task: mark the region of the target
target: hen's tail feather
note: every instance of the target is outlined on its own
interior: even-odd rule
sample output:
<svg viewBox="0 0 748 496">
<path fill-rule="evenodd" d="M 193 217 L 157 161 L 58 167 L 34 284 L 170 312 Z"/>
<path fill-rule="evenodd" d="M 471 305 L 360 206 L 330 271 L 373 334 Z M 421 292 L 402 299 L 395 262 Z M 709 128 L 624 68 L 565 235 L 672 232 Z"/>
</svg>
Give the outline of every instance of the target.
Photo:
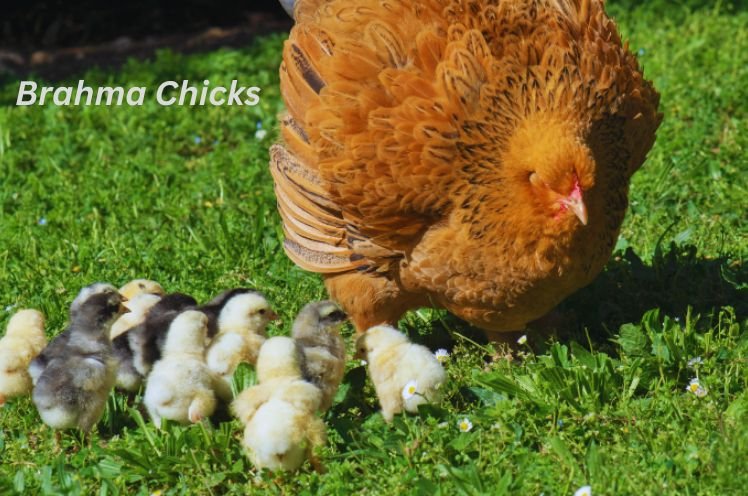
<svg viewBox="0 0 748 496">
<path fill-rule="evenodd" d="M 354 270 L 366 262 L 359 257 L 355 257 L 346 240 L 346 223 L 339 208 L 327 198 L 321 179 L 316 171 L 306 166 L 281 145 L 274 145 L 271 149 L 271 173 L 274 179 L 279 211 L 283 220 L 283 226 L 285 237 L 284 248 L 289 257 L 298 265 L 307 270 L 322 273 L 333 273 Z"/>
<path fill-rule="evenodd" d="M 321 219 L 332 228 L 342 229 L 345 225 L 340 209 L 336 204 L 327 198 L 328 194 L 323 185 L 318 173 L 301 162 L 284 147 L 280 145 L 273 145 L 270 150 L 271 164 L 271 173 L 276 183 L 276 192 L 286 196 L 289 202 L 300 207 L 314 218 Z"/>
<path fill-rule="evenodd" d="M 293 6 L 296 25 L 284 47 L 284 61 L 281 67 L 281 89 L 288 112 L 282 124 L 283 145 L 271 148 L 271 168 L 286 240 L 283 246 L 289 257 L 303 269 L 323 273 L 336 273 L 363 269 L 382 263 L 389 267 L 390 259 L 402 256 L 397 236 L 403 237 L 404 227 L 413 223 L 391 216 L 382 226 L 365 224 L 358 211 L 343 210 L 335 201 L 326 178 L 323 182 L 321 170 L 326 170 L 323 160 L 343 147 L 338 131 L 344 121 L 348 132 L 361 131 L 366 127 L 368 111 L 386 106 L 389 100 L 381 90 L 368 91 L 358 83 L 365 71 L 374 80 L 385 66 L 395 71 L 407 64 L 409 57 L 400 29 L 384 22 L 367 22 L 361 40 L 336 43 L 341 33 L 327 31 L 319 19 L 335 14 L 344 18 L 342 29 L 354 29 L 351 19 L 362 15 L 358 8 L 350 9 L 338 5 L 333 12 L 328 12 L 329 0 L 297 0 Z M 424 98 L 430 101 L 436 95 L 417 78 L 402 78 L 394 72 L 391 76 L 393 88 L 416 86 Z M 371 160 L 378 148 L 368 141 L 353 148 L 354 159 L 375 166 L 376 162 Z M 424 57 L 438 58 L 440 40 L 422 37 Z M 397 223 L 399 232 L 392 234 L 391 222 Z M 362 234 L 358 228 L 363 223 L 369 228 Z M 410 10 L 397 2 L 397 11 Z M 412 230 L 417 233 L 422 227 L 419 222 Z M 329 102 L 327 106 L 321 105 L 322 100 Z M 347 74 L 353 77 L 349 84 Z"/>
<path fill-rule="evenodd" d="M 291 63 L 289 71 L 298 71 L 301 78 L 308 85 L 307 89 L 313 91 L 315 94 L 319 94 L 325 84 L 316 67 L 314 67 L 311 56 L 307 56 L 306 52 L 299 47 L 296 43 L 290 43 L 290 49 L 291 55 L 290 59 Z M 304 34 L 300 33 L 297 37 L 301 38 Z M 299 78 L 293 78 L 298 80 Z"/>
<path fill-rule="evenodd" d="M 297 22 L 306 18 L 316 15 L 322 6 L 331 0 L 281 0 L 281 3 L 292 3 L 293 15 L 294 18 Z"/>
<path fill-rule="evenodd" d="M 337 256 L 326 252 L 310 250 L 289 239 L 285 239 L 283 244 L 286 254 L 296 265 L 305 270 L 312 272 L 327 274 L 347 272 L 357 267 L 351 261 L 350 257 Z"/>
<path fill-rule="evenodd" d="M 325 32 L 315 27 L 297 25 L 290 40 L 286 41 L 284 48 L 284 61 L 281 65 L 281 91 L 290 114 L 298 123 L 305 123 L 305 114 L 311 103 L 317 101 L 320 93 L 326 84 L 319 68 L 327 61 L 332 54 L 334 43 Z"/>
</svg>

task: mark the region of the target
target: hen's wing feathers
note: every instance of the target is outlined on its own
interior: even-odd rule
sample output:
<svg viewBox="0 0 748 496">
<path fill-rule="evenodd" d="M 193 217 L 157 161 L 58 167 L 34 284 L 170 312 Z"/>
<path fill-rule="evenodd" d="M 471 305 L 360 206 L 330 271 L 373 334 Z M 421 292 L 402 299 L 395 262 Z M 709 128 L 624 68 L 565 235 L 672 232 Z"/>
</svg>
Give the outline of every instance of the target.
<svg viewBox="0 0 748 496">
<path fill-rule="evenodd" d="M 353 253 L 345 244 L 345 222 L 339 209 L 326 198 L 324 192 L 320 187 L 322 181 L 318 172 L 304 165 L 285 148 L 275 144 L 271 149 L 271 173 L 274 179 L 279 211 L 283 220 L 283 226 L 286 239 L 284 246 L 289 257 L 302 268 L 316 272 L 339 272 L 354 269 L 358 264 L 351 260 Z"/>
<path fill-rule="evenodd" d="M 448 198 L 441 184 L 431 185 L 433 178 L 448 179 L 447 166 L 443 174 L 435 173 L 421 155 L 431 155 L 441 162 L 453 158 L 441 134 L 455 134 L 443 124 L 445 109 L 430 102 L 438 93 L 429 80 L 413 73 L 410 66 L 422 59 L 425 69 L 434 71 L 443 46 L 434 30 L 423 31 L 422 23 L 415 18 L 414 9 L 404 2 L 395 1 L 385 9 L 362 6 L 350 9 L 338 2 L 304 2 L 296 8 L 309 14 L 297 17 L 297 24 L 284 48 L 284 62 L 281 68 L 281 86 L 289 113 L 281 129 L 287 148 L 274 147 L 271 164 L 287 239 L 286 250 L 300 266 L 319 272 L 339 272 L 363 267 L 367 258 L 390 258 L 407 249 L 435 216 L 433 210 Z M 435 111 L 442 114 L 435 119 L 428 116 Z M 419 39 L 414 45 L 409 38 Z M 429 148 L 432 137 L 436 143 Z"/>
<path fill-rule="evenodd" d="M 499 149 L 526 114 L 567 107 L 571 114 L 590 121 L 612 114 L 625 117 L 624 140 L 629 153 L 628 168 L 633 174 L 649 151 L 659 119 L 656 91 L 641 75 L 636 59 L 622 46 L 613 22 L 604 14 L 601 0 L 567 0 L 509 1 L 479 6 L 467 0 L 408 2 L 404 0 L 361 0 L 353 4 L 339 0 L 302 0 L 296 8 L 296 25 L 284 47 L 281 88 L 289 113 L 281 128 L 286 147 L 274 147 L 271 164 L 287 239 L 284 247 L 291 258 L 306 270 L 330 273 L 384 266 L 416 245 L 424 232 L 472 194 L 476 185 L 491 185 Z"/>
<path fill-rule="evenodd" d="M 622 140 L 618 137 L 618 145 L 624 147 L 623 152 L 628 158 L 626 165 L 629 178 L 641 166 L 655 139 L 655 132 L 664 116 L 658 112 L 659 96 L 651 82 L 644 79 L 637 60 L 629 51 L 628 42 L 622 43 L 614 23 L 605 13 L 602 2 L 594 0 L 554 0 L 563 3 L 570 3 L 577 7 L 582 34 L 579 65 L 583 73 L 581 79 L 585 80 L 587 88 L 585 104 L 592 114 L 590 119 L 603 121 L 611 117 L 622 117 L 624 121 Z"/>
</svg>

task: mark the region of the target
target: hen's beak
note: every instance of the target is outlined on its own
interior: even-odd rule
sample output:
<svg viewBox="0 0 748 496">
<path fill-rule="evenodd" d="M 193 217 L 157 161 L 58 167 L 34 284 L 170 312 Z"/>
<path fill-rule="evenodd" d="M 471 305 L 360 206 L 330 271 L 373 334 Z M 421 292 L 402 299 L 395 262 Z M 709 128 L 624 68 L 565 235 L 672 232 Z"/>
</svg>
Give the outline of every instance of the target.
<svg viewBox="0 0 748 496">
<path fill-rule="evenodd" d="M 564 205 L 574 213 L 578 218 L 582 224 L 586 226 L 588 222 L 588 215 L 586 206 L 581 196 L 572 194 L 570 197 L 562 199 L 561 202 Z"/>
<path fill-rule="evenodd" d="M 285 11 L 287 12 L 289 16 L 294 17 L 294 8 L 296 1 L 294 0 L 280 0 L 280 2 Z"/>
</svg>

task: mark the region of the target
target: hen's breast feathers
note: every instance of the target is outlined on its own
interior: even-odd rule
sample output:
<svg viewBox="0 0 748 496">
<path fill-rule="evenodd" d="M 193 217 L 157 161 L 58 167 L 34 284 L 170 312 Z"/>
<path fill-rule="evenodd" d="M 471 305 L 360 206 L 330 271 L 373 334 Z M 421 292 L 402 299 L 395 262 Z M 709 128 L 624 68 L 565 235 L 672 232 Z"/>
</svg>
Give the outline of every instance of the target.
<svg viewBox="0 0 748 496">
<path fill-rule="evenodd" d="M 529 116 L 544 113 L 568 120 L 584 139 L 598 127 L 606 131 L 606 120 L 618 119 L 614 136 L 600 132 L 600 138 L 619 142 L 615 165 L 626 179 L 640 166 L 653 141 L 661 116 L 657 113 L 658 95 L 644 78 L 634 57 L 621 42 L 613 22 L 605 15 L 600 0 L 451 1 L 361 0 L 302 0 L 296 8 L 296 24 L 284 48 L 280 86 L 289 111 L 281 130 L 286 145 L 272 147 L 271 166 L 286 237 L 286 252 L 301 267 L 315 272 L 336 273 L 354 270 L 388 270 L 389 262 L 411 252 L 431 226 L 444 223 L 454 209 L 497 188 L 501 180 L 501 155 L 517 126 Z"/>
</svg>

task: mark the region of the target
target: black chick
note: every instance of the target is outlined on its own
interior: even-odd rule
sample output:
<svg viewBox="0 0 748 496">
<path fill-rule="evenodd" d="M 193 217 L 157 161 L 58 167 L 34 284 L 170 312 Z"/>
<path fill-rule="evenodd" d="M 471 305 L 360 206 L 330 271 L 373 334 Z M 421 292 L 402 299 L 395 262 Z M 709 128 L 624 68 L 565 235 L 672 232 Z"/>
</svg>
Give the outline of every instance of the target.
<svg viewBox="0 0 748 496">
<path fill-rule="evenodd" d="M 237 296 L 249 293 L 255 293 L 255 290 L 246 288 L 234 288 L 221 293 L 207 303 L 198 306 L 194 298 L 188 295 L 180 293 L 174 293 L 163 297 L 148 313 L 144 322 L 130 331 L 126 333 L 129 345 L 133 355 L 133 364 L 136 370 L 143 376 L 147 376 L 155 362 L 161 358 L 163 348 L 170 325 L 177 315 L 186 310 L 197 310 L 203 312 L 208 318 L 208 338 L 212 339 L 219 331 L 219 323 L 221 312 L 231 300 Z M 121 346 L 117 342 L 115 346 Z"/>
<path fill-rule="evenodd" d="M 208 318 L 208 337 L 212 339 L 219 332 L 219 319 L 221 312 L 231 299 L 238 295 L 257 292 L 256 290 L 247 288 L 235 288 L 224 291 L 208 302 L 196 308 L 204 313 L 205 313 Z"/>
<path fill-rule="evenodd" d="M 115 345 L 120 353 L 124 353 L 125 344 L 120 338 L 126 339 L 132 354 L 132 363 L 137 372 L 143 377 L 147 376 L 155 362 L 161 358 L 161 354 L 168 330 L 172 322 L 182 311 L 193 308 L 197 305 L 197 301 L 189 295 L 181 293 L 172 293 L 165 296 L 151 308 L 143 322 L 125 334 L 115 339 Z"/>
</svg>

